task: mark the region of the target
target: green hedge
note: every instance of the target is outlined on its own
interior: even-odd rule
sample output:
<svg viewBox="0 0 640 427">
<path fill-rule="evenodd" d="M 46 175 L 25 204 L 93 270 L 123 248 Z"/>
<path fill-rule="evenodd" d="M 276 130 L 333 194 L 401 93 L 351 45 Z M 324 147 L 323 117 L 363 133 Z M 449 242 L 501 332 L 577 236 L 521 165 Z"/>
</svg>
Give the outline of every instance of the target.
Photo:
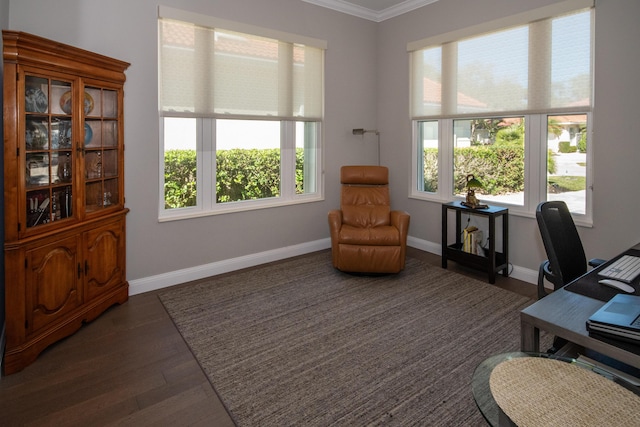
<svg viewBox="0 0 640 427">
<path fill-rule="evenodd" d="M 561 153 L 573 153 L 579 150 L 577 146 L 571 146 L 571 145 L 570 141 L 560 141 L 559 144 L 558 151 Z"/>
<path fill-rule="evenodd" d="M 480 192 L 484 194 L 490 194 L 494 195 L 519 192 L 524 191 L 524 148 L 518 144 L 509 144 L 505 145 L 475 146 L 454 149 L 454 162 L 456 172 L 454 178 L 454 190 L 456 194 L 464 193 L 466 189 L 466 175 L 472 174 L 483 183 L 484 187 Z M 437 188 L 437 159 L 438 149 L 424 149 L 424 163 L 425 191 L 434 192 Z"/>
<path fill-rule="evenodd" d="M 217 151 L 216 155 L 217 169 L 216 192 L 216 199 L 218 203 L 276 197 L 280 195 L 280 149 L 233 149 Z M 196 150 L 170 150 L 165 153 L 165 209 L 187 207 L 196 205 Z M 298 194 L 304 191 L 303 175 L 304 155 L 304 149 L 300 148 L 296 150 L 296 190 Z"/>
<path fill-rule="evenodd" d="M 217 203 L 275 197 L 280 195 L 280 157 L 278 149 L 252 150 L 235 149 L 218 151 L 217 156 L 218 166 L 216 188 Z M 524 190 L 524 148 L 519 144 L 508 144 L 504 145 L 478 146 L 454 149 L 454 160 L 456 168 L 455 181 L 455 192 L 458 194 L 466 192 L 466 175 L 473 174 L 485 185 L 480 193 L 494 195 L 520 192 Z M 196 152 L 192 150 L 170 150 L 165 153 L 165 205 L 166 209 L 195 206 L 196 202 Z M 437 191 L 438 170 L 437 165 L 438 149 L 424 149 L 424 191 L 433 192 Z M 303 193 L 303 176 L 304 150 L 300 147 L 296 152 L 296 193 Z M 550 173 L 555 172 L 555 160 L 549 152 L 547 168 Z"/>
<path fill-rule="evenodd" d="M 170 150 L 165 153 L 165 169 L 164 173 L 165 177 L 164 191 L 165 197 L 165 209 L 196 206 L 196 150 Z"/>
<path fill-rule="evenodd" d="M 454 189 L 457 194 L 466 192 L 466 175 L 472 174 L 484 184 L 481 193 L 493 195 L 524 191 L 524 147 L 520 146 L 477 146 L 454 149 L 454 163 L 456 172 L 454 176 Z"/>
<path fill-rule="evenodd" d="M 262 150 L 254 149 L 247 150 L 241 149 L 217 151 L 216 158 L 217 162 L 216 187 L 217 202 L 225 202 L 277 197 L 280 193 L 280 149 L 266 149 Z"/>
</svg>

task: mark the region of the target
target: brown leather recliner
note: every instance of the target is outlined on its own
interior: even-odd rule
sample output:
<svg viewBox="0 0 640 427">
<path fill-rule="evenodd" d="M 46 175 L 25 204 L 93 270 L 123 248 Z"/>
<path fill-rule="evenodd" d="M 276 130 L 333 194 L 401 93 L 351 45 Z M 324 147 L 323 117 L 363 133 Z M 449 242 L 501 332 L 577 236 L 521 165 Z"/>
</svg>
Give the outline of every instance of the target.
<svg viewBox="0 0 640 427">
<path fill-rule="evenodd" d="M 346 272 L 375 273 L 398 273 L 405 267 L 406 243 L 410 219 L 409 213 L 401 211 L 391 211 L 388 183 L 388 168 L 381 166 L 342 166 L 341 171 L 341 210 L 330 210 L 328 216 L 332 245 L 333 267 Z"/>
</svg>

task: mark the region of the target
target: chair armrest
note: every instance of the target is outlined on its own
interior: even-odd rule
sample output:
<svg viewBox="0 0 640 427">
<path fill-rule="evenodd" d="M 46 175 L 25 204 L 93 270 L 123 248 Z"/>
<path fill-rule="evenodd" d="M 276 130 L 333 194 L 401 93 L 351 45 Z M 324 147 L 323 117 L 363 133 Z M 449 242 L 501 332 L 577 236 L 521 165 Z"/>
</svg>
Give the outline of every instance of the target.
<svg viewBox="0 0 640 427">
<path fill-rule="evenodd" d="M 339 245 L 339 236 L 340 230 L 342 226 L 342 222 L 343 218 L 342 211 L 337 209 L 335 210 L 330 210 L 328 214 L 328 220 L 330 231 L 330 236 L 332 248 L 332 260 L 333 266 L 337 268 L 339 265 L 339 253 L 338 249 Z"/>
<path fill-rule="evenodd" d="M 552 276 L 552 274 L 549 267 L 550 265 L 548 260 L 547 260 L 540 264 L 537 284 L 538 292 L 538 299 L 542 299 L 544 297 L 548 294 L 544 286 L 544 280 L 546 277 L 548 281 Z"/>
<path fill-rule="evenodd" d="M 342 224 L 342 210 L 330 210 L 328 214 L 328 219 L 330 231 L 333 238 L 335 232 L 337 238 L 337 234 L 341 228 Z"/>
<path fill-rule="evenodd" d="M 396 227 L 399 231 L 402 240 L 405 241 L 407 236 L 410 222 L 410 216 L 407 212 L 403 211 L 391 211 L 390 214 L 391 225 Z"/>
<path fill-rule="evenodd" d="M 597 267 L 605 263 L 606 261 L 606 260 L 595 258 L 588 261 L 588 265 L 592 267 Z"/>
</svg>

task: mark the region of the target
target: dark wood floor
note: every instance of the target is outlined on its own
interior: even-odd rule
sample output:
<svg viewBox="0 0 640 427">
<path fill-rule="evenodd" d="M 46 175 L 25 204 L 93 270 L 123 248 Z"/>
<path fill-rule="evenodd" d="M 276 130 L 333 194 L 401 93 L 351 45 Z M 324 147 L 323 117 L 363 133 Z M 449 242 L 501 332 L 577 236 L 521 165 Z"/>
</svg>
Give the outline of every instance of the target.
<svg viewBox="0 0 640 427">
<path fill-rule="evenodd" d="M 209 382 L 165 311 L 155 291 L 144 294 L 132 296 L 126 304 L 114 307 L 70 337 L 50 347 L 42 353 L 36 362 L 20 372 L 0 379 L 0 426 L 34 426 L 47 425 L 64 426 L 145 425 L 164 426 L 230 426 L 234 425 Z M 534 298 L 535 286 L 513 279 L 499 276 L 496 285 Z M 410 248 L 409 255 L 440 266 L 440 257 Z M 486 274 L 466 269 L 450 263 L 449 269 L 485 281 Z"/>
</svg>

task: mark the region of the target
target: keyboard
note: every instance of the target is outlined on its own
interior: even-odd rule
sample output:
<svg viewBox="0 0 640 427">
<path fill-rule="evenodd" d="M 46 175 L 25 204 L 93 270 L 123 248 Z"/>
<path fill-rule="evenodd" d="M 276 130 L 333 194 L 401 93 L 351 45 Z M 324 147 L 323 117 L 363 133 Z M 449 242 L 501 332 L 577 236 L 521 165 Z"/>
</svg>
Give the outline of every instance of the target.
<svg viewBox="0 0 640 427">
<path fill-rule="evenodd" d="M 623 255 L 623 256 L 611 264 L 607 266 L 597 274 L 600 276 L 620 281 L 627 283 L 631 283 L 640 273 L 640 257 L 628 255 Z"/>
</svg>

